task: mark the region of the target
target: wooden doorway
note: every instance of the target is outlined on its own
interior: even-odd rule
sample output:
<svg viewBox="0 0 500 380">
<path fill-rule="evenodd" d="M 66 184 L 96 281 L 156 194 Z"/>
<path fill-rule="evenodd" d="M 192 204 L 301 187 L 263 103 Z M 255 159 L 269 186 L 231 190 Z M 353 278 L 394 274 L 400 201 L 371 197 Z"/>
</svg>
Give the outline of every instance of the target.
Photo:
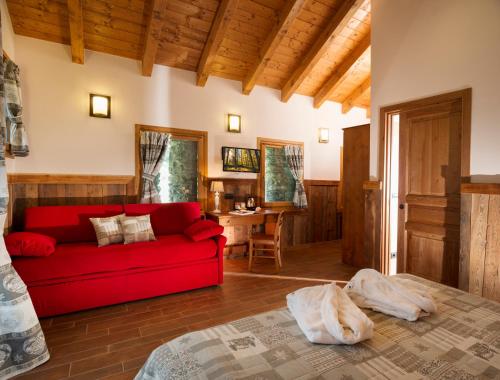
<svg viewBox="0 0 500 380">
<path fill-rule="evenodd" d="M 454 286 L 458 285 L 458 274 L 460 243 L 460 183 L 469 179 L 470 172 L 470 133 L 471 89 L 459 91 L 382 108 L 380 115 L 381 134 L 379 164 L 379 171 L 382 175 L 383 187 L 381 254 L 382 272 L 389 273 L 391 254 L 391 233 L 397 233 L 397 272 L 411 273 L 435 281 Z M 399 178 L 398 201 L 399 210 L 391 215 L 391 179 L 396 173 L 391 166 L 395 163 L 394 154 L 398 155 L 397 165 Z M 399 115 L 399 146 L 397 150 L 392 149 L 394 115 Z M 397 224 L 397 232 L 390 231 L 393 224 Z"/>
</svg>

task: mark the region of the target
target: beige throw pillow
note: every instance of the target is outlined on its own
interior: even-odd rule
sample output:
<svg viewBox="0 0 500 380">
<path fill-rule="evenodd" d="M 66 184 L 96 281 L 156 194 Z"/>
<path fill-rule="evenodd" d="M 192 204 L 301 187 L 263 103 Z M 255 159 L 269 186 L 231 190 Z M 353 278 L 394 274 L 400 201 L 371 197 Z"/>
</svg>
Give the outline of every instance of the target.
<svg viewBox="0 0 500 380">
<path fill-rule="evenodd" d="M 139 242 L 156 240 L 150 221 L 150 215 L 144 215 L 140 216 L 123 216 L 119 219 L 122 227 L 124 238 L 124 244 Z"/>
<path fill-rule="evenodd" d="M 101 247 L 106 246 L 111 244 L 122 243 L 124 239 L 121 225 L 120 220 L 126 214 L 116 215 L 116 216 L 101 218 L 89 218 L 95 230 L 98 243 L 98 246 Z"/>
</svg>

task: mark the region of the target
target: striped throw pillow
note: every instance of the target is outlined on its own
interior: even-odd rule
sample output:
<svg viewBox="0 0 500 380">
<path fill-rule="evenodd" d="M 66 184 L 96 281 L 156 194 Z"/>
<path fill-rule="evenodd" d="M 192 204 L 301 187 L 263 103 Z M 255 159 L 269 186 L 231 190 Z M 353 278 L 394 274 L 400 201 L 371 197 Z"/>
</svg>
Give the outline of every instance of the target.
<svg viewBox="0 0 500 380">
<path fill-rule="evenodd" d="M 156 240 L 151 224 L 150 219 L 150 215 L 143 215 L 141 216 L 136 216 L 130 217 L 124 216 L 120 218 L 120 222 L 122 227 L 124 238 L 124 244 L 147 241 L 151 241 Z"/>
<path fill-rule="evenodd" d="M 124 239 L 122 229 L 120 222 L 120 218 L 124 217 L 126 214 L 121 214 L 116 216 L 101 218 L 89 218 L 95 230 L 98 243 L 98 246 L 101 247 L 106 246 L 112 244 L 122 243 Z"/>
</svg>

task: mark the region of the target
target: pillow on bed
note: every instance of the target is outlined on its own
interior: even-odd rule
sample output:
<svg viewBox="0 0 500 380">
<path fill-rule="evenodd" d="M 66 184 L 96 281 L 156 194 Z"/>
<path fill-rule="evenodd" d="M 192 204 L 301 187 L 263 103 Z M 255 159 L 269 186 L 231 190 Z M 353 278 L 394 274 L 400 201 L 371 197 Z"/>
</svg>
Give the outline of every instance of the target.
<svg viewBox="0 0 500 380">
<path fill-rule="evenodd" d="M 192 240 L 196 242 L 214 237 L 222 234 L 224 230 L 224 227 L 210 220 L 199 220 L 194 223 L 184 230 L 184 234 Z"/>
<path fill-rule="evenodd" d="M 15 232 L 5 236 L 5 242 L 7 250 L 11 256 L 49 256 L 55 251 L 56 239 L 46 235 L 29 232 Z"/>
</svg>

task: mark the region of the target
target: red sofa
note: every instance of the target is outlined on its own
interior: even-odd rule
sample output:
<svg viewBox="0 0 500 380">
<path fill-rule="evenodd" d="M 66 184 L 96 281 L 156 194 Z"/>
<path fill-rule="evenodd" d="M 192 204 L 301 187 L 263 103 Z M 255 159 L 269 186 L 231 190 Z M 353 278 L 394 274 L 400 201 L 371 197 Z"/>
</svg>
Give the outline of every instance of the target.
<svg viewBox="0 0 500 380">
<path fill-rule="evenodd" d="M 28 208 L 25 212 L 25 231 L 39 233 L 51 236 L 57 240 L 55 253 L 45 257 L 13 257 L 13 265 L 27 286 L 37 314 L 42 317 L 62 314 L 92 308 L 221 284 L 223 280 L 223 250 L 227 239 L 222 235 L 196 242 L 183 235 L 184 229 L 200 219 L 199 203 L 172 203 L 168 204 L 140 204 L 84 206 L 48 206 Z M 95 232 L 88 218 L 112 216 L 123 213 L 134 215 L 150 214 L 152 227 L 158 240 L 125 245 L 117 244 L 97 248 Z"/>
</svg>

